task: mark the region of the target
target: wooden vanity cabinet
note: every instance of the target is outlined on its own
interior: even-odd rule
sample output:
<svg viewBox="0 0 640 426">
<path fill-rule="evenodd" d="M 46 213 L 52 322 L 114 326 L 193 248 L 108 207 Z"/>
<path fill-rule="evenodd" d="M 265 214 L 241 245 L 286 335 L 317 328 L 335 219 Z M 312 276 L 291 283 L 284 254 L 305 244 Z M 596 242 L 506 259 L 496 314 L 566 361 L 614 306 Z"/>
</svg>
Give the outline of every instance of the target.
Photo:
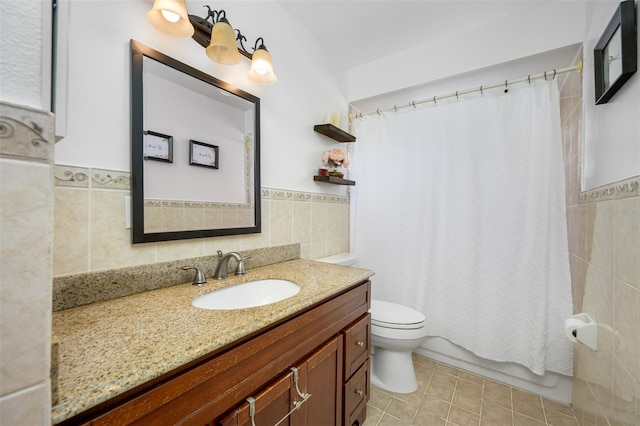
<svg viewBox="0 0 640 426">
<path fill-rule="evenodd" d="M 298 373 L 297 380 L 294 372 L 290 371 L 254 396 L 253 423 L 251 417 L 251 407 L 249 402 L 243 402 L 219 422 L 221 426 L 284 425 L 294 426 L 303 425 L 320 426 L 341 425 L 350 426 L 362 424 L 366 417 L 366 404 L 369 394 L 370 314 L 367 313 L 350 325 L 295 367 Z"/>
<path fill-rule="evenodd" d="M 364 281 L 333 297 L 317 304 L 229 346 L 147 385 L 142 386 L 67 420 L 60 424 L 115 425 L 220 425 L 227 426 L 251 424 L 247 397 L 256 400 L 255 426 L 273 426 L 301 399 L 295 385 L 293 367 L 297 367 L 299 391 L 312 395 L 280 425 L 346 425 L 361 424 L 364 420 L 369 389 L 368 359 L 370 346 L 370 323 L 369 314 L 371 289 L 369 281 Z"/>
</svg>

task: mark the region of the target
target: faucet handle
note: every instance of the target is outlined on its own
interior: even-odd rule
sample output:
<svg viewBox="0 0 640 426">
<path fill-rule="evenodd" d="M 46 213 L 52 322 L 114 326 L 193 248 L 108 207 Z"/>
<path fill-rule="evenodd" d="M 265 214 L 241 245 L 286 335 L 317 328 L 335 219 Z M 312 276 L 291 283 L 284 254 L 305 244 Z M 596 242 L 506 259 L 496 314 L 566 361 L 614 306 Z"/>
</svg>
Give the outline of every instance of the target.
<svg viewBox="0 0 640 426">
<path fill-rule="evenodd" d="M 185 270 L 189 270 L 193 269 L 196 271 L 193 280 L 192 285 L 195 285 L 200 286 L 206 284 L 206 277 L 202 270 L 196 267 L 188 266 L 183 266 L 182 269 Z"/>
<path fill-rule="evenodd" d="M 237 265 L 236 271 L 234 275 L 245 275 L 246 271 L 244 261 L 251 258 L 250 254 L 246 256 L 240 255 L 240 258 Z"/>
</svg>

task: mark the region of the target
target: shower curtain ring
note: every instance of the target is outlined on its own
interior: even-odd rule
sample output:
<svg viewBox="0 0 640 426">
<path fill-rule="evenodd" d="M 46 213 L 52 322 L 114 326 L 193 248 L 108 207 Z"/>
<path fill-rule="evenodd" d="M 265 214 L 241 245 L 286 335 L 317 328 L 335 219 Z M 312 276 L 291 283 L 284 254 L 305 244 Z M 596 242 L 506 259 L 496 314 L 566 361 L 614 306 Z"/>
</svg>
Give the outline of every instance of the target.
<svg viewBox="0 0 640 426">
<path fill-rule="evenodd" d="M 529 75 L 528 78 L 528 83 L 531 84 L 531 75 Z"/>
<path fill-rule="evenodd" d="M 545 82 L 547 79 L 547 73 L 545 70 L 544 75 Z"/>
<path fill-rule="evenodd" d="M 481 84 L 480 89 L 481 94 L 483 94 L 483 87 Z"/>
<path fill-rule="evenodd" d="M 394 105 L 394 109 L 396 113 L 397 111 L 397 105 Z"/>
<path fill-rule="evenodd" d="M 415 101 L 412 101 L 411 104 L 414 108 L 415 109 L 416 108 L 415 103 Z"/>
<path fill-rule="evenodd" d="M 457 90 L 455 94 L 455 95 L 457 99 L 459 99 L 458 92 Z"/>
<path fill-rule="evenodd" d="M 508 93 L 508 80 L 505 80 L 505 86 L 504 93 Z"/>
<path fill-rule="evenodd" d="M 554 69 L 554 73 L 552 79 L 552 80 L 555 79 L 557 71 L 556 73 L 556 69 Z"/>
<path fill-rule="evenodd" d="M 379 108 L 378 107 L 377 111 L 376 111 L 379 116 L 381 115 L 380 112 Z"/>
<path fill-rule="evenodd" d="M 434 96 L 433 99 L 434 104 L 437 104 L 436 100 L 436 96 Z"/>
</svg>

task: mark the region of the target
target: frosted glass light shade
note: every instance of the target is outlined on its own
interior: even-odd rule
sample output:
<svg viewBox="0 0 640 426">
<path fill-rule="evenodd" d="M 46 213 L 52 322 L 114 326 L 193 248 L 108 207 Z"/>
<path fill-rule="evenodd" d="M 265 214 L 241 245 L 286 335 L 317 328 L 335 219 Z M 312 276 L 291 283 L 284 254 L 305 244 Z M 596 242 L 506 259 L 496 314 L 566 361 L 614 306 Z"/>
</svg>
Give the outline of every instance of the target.
<svg viewBox="0 0 640 426">
<path fill-rule="evenodd" d="M 247 75 L 250 80 L 258 84 L 267 85 L 273 84 L 278 80 L 274 73 L 271 55 L 263 45 L 254 51 L 252 57 L 252 61 L 250 69 Z"/>
<path fill-rule="evenodd" d="M 191 37 L 194 33 L 193 25 L 190 23 L 186 8 L 185 0 L 155 0 L 152 8 L 147 14 L 147 19 L 155 29 L 173 37 L 184 38 Z M 177 20 L 173 22 L 168 19 L 173 20 L 177 18 Z"/>
<path fill-rule="evenodd" d="M 212 61 L 225 65 L 233 65 L 239 63 L 242 57 L 238 50 L 236 40 L 235 32 L 229 23 L 226 20 L 222 19 L 213 25 L 211 36 L 211 40 L 209 45 L 206 49 L 206 53 Z"/>
</svg>

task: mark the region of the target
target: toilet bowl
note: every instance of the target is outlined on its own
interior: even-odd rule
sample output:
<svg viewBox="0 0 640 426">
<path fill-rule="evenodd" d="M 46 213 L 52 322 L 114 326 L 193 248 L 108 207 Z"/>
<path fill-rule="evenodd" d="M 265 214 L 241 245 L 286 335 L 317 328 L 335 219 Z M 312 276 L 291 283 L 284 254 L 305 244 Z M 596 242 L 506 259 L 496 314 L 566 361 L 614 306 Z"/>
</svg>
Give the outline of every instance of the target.
<svg viewBox="0 0 640 426">
<path fill-rule="evenodd" d="M 426 336 L 424 315 L 404 305 L 373 299 L 371 303 L 372 343 L 374 350 L 374 355 L 372 359 L 372 368 L 371 383 L 383 389 L 397 393 L 410 393 L 416 391 L 418 386 L 413 364 L 412 352 L 419 347 Z"/>
<path fill-rule="evenodd" d="M 411 393 L 418 389 L 418 385 L 413 364 L 412 351 L 419 347 L 426 336 L 424 321 L 425 317 L 421 313 L 403 305 L 373 299 L 371 303 L 371 335 L 373 350 L 371 361 L 371 383 L 376 386 L 385 390 L 396 393 Z M 318 259 L 318 261 L 349 266 L 355 265 L 357 258 L 353 253 L 341 253 L 329 257 Z"/>
</svg>

